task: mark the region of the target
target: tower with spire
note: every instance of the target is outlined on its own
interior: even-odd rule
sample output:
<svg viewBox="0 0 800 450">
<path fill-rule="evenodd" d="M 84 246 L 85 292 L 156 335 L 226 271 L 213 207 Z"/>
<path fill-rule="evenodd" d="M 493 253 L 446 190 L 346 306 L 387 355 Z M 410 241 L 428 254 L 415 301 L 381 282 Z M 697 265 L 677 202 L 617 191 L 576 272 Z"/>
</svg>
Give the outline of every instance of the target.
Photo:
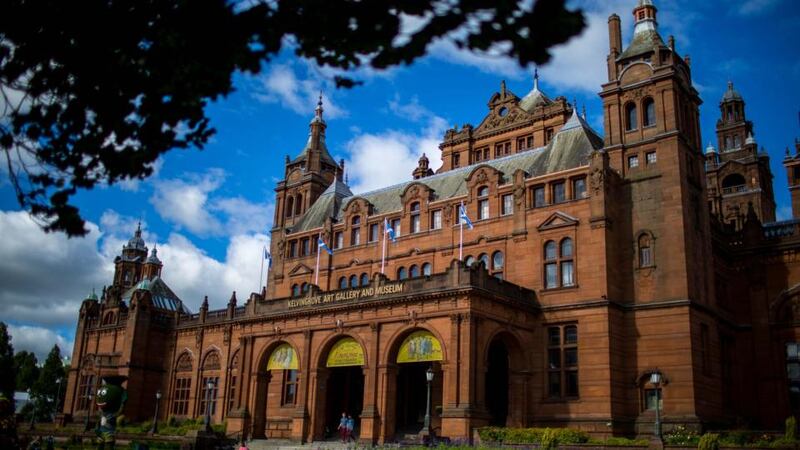
<svg viewBox="0 0 800 450">
<path fill-rule="evenodd" d="M 142 237 L 141 221 L 139 222 L 133 236 L 129 240 L 123 247 L 121 254 L 115 258 L 115 272 L 113 286 L 123 290 L 131 287 L 140 281 L 143 276 L 143 266 L 148 256 L 148 249 Z"/>
<path fill-rule="evenodd" d="M 776 207 L 772 184 L 773 177 L 769 164 L 769 157 L 763 149 L 759 149 L 753 130 L 753 123 L 746 119 L 745 102 L 742 96 L 735 88 L 733 82 L 729 81 L 727 87 L 719 103 L 720 115 L 716 125 L 717 149 L 710 153 L 711 143 L 706 153 L 706 171 L 708 198 L 711 214 L 721 222 L 737 229 L 742 229 L 751 204 L 754 216 L 762 223 L 775 222 Z"/>
</svg>

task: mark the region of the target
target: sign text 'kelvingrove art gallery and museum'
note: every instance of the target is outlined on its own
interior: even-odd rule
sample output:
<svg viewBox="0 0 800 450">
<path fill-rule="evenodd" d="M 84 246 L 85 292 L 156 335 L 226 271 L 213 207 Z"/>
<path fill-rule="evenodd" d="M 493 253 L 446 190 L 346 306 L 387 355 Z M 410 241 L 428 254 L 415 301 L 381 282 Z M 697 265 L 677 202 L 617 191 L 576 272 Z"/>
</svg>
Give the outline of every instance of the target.
<svg viewBox="0 0 800 450">
<path fill-rule="evenodd" d="M 490 95 L 481 122 L 447 129 L 440 144 L 442 165 L 434 171 L 424 154 L 407 182 L 355 195 L 343 180 L 343 162 L 334 161 L 326 146 L 322 103 L 316 109 L 306 144 L 285 161 L 285 175 L 275 188 L 275 214 L 271 237 L 272 264 L 265 288 L 241 300 L 233 293 L 226 309 L 209 310 L 207 301 L 193 314 L 168 286 L 169 271 L 136 231 L 115 260 L 115 277 L 99 297 L 88 297 L 81 306 L 62 420 L 80 421 L 96 412 L 90 398 L 104 376 L 127 376 L 125 414 L 130 421 L 150 420 L 155 392 L 162 391 L 160 417 L 195 418 L 209 410 L 214 424 L 225 421 L 228 434 L 309 442 L 331 438 L 344 411 L 355 419 L 355 434 L 364 442 L 386 443 L 422 431 L 430 389 L 430 429 L 438 436 L 469 440 L 477 426 L 567 426 L 603 434 L 650 435 L 658 407 L 666 430 L 680 424 L 694 429 L 745 420 L 757 427 L 778 427 L 788 415 L 800 412 L 800 261 L 800 219 L 777 222 L 769 158 L 755 140 L 754 123 L 746 117 L 744 97 L 730 84 L 720 102 L 716 144 L 703 148 L 698 117 L 701 100 L 692 82 L 692 68 L 673 38 L 661 39 L 652 2 L 640 0 L 634 10 L 635 27 L 629 43 L 623 47 L 620 16 L 609 17 L 608 82 L 598 87 L 603 104 L 603 130 L 593 130 L 574 105 L 540 90 L 537 76 L 529 93 L 520 97 L 504 86 Z M 787 152 L 785 159 L 795 217 L 800 213 L 800 157 Z"/>
</svg>

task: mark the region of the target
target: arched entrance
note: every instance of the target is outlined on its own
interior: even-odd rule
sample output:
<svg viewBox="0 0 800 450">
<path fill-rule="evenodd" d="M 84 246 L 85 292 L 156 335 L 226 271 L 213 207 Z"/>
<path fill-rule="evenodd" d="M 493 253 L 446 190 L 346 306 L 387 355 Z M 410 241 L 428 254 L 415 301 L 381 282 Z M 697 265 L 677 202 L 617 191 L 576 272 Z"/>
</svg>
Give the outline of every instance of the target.
<svg viewBox="0 0 800 450">
<path fill-rule="evenodd" d="M 325 359 L 325 376 L 319 379 L 319 390 L 320 404 L 324 406 L 324 412 L 321 417 L 323 426 L 322 430 L 318 429 L 316 439 L 334 439 L 338 437 L 338 427 L 343 413 L 353 417 L 354 423 L 353 437 L 357 439 L 360 434 L 360 416 L 363 408 L 364 386 L 364 376 L 363 369 L 366 359 L 362 346 L 353 337 L 343 337 L 335 342 L 330 348 Z"/>
<path fill-rule="evenodd" d="M 525 421 L 528 390 L 527 386 L 529 374 L 518 339 L 512 333 L 504 331 L 495 335 L 486 348 L 484 357 L 485 365 L 483 388 L 483 402 L 489 415 L 489 424 L 493 426 L 522 427 L 526 425 Z"/>
<path fill-rule="evenodd" d="M 426 373 L 430 368 L 433 373 L 433 380 L 431 384 L 430 427 L 434 432 L 441 428 L 442 384 L 443 379 L 440 362 L 443 358 L 441 343 L 432 333 L 426 330 L 417 330 L 407 335 L 398 348 L 396 360 L 397 364 L 395 414 L 395 433 L 400 440 L 418 434 L 423 431 L 427 402 L 427 384 Z"/>
<path fill-rule="evenodd" d="M 266 352 L 259 365 L 256 377 L 256 392 L 253 421 L 252 436 L 256 438 L 291 438 L 291 431 L 292 413 L 296 405 L 299 382 L 299 366 L 297 353 L 292 346 L 287 343 L 283 342 L 275 345 L 271 351 Z"/>
<path fill-rule="evenodd" d="M 489 346 L 488 359 L 488 366 L 485 380 L 486 404 L 490 417 L 489 425 L 502 427 L 506 426 L 509 407 L 509 356 L 508 351 L 504 343 L 498 339 L 494 339 Z"/>
</svg>

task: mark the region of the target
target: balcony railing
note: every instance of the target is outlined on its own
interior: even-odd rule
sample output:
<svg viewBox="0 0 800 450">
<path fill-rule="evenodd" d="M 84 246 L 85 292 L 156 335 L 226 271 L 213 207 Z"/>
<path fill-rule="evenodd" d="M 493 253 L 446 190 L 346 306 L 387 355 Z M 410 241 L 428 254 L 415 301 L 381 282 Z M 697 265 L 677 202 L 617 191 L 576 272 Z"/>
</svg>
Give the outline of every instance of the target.
<svg viewBox="0 0 800 450">
<path fill-rule="evenodd" d="M 735 193 L 744 192 L 748 190 L 746 185 L 736 185 L 738 186 L 734 186 L 723 188 L 722 191 L 723 194 L 731 194 Z"/>
</svg>

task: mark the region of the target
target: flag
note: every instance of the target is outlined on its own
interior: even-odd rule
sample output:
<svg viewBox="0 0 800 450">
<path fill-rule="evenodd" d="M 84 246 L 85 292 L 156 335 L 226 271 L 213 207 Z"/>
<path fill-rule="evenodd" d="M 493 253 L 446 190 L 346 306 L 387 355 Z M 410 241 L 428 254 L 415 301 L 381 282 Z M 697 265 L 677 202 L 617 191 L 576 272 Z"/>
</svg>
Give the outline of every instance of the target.
<svg viewBox="0 0 800 450">
<path fill-rule="evenodd" d="M 333 255 L 333 251 L 329 248 L 321 238 L 322 237 L 318 237 L 318 245 L 319 249 L 326 251 L 329 255 Z"/>
<path fill-rule="evenodd" d="M 461 223 L 466 224 L 466 225 L 469 229 L 473 229 L 473 225 L 467 214 L 463 204 L 462 203 L 459 207 L 459 214 L 461 221 Z"/>
<path fill-rule="evenodd" d="M 388 234 L 388 235 L 392 242 L 396 242 L 396 240 L 395 233 L 393 228 L 389 223 L 387 219 L 385 219 L 384 222 L 385 233 Z"/>
<path fill-rule="evenodd" d="M 272 262 L 272 258 L 270 253 L 267 251 L 266 247 L 263 247 L 264 259 L 267 260 L 268 267 L 271 267 Z"/>
</svg>

